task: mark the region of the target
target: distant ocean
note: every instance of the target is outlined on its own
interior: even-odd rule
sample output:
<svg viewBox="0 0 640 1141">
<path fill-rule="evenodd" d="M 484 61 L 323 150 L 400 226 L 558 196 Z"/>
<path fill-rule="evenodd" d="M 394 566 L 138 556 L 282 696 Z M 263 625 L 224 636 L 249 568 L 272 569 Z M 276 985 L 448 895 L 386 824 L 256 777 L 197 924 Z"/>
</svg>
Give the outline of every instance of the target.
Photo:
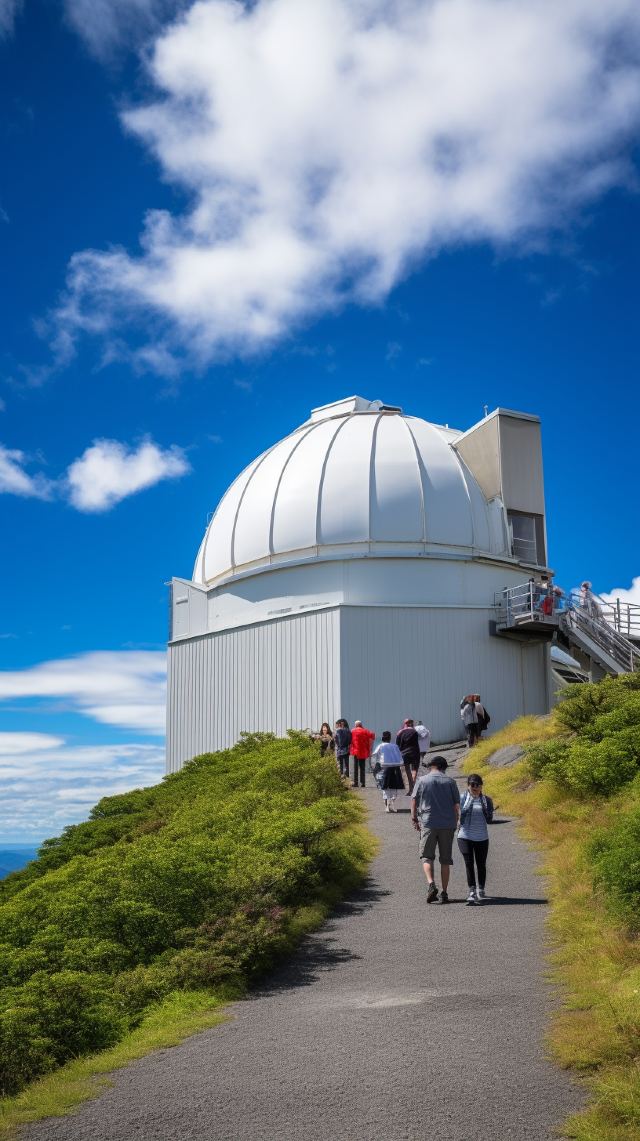
<svg viewBox="0 0 640 1141">
<path fill-rule="evenodd" d="M 0 879 L 4 878 L 12 872 L 22 869 L 31 861 L 37 858 L 37 852 L 40 844 L 30 845 L 16 843 L 5 846 L 0 846 Z"/>
</svg>

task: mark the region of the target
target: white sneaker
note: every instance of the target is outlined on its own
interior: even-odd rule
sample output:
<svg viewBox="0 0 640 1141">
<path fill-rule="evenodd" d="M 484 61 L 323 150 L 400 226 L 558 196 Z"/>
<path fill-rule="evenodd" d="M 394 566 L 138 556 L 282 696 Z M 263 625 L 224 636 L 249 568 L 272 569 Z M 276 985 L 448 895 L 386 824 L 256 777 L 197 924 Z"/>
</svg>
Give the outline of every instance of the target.
<svg viewBox="0 0 640 1141">
<path fill-rule="evenodd" d="M 476 905 L 477 901 L 476 893 L 474 889 L 471 889 L 469 893 L 468 897 L 466 901 L 467 905 Z"/>
<path fill-rule="evenodd" d="M 480 887 L 477 891 L 477 896 L 479 900 L 484 900 L 488 897 L 486 897 L 485 889 Z"/>
<path fill-rule="evenodd" d="M 385 811 L 388 812 L 390 811 L 390 806 L 388 801 L 385 801 Z"/>
</svg>

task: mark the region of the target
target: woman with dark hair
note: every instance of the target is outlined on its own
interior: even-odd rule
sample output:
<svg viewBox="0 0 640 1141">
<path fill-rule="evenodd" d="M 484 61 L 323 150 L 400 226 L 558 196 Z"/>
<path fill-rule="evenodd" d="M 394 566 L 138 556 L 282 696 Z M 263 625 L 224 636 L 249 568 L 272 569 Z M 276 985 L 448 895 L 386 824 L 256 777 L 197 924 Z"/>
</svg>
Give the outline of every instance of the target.
<svg viewBox="0 0 640 1141">
<path fill-rule="evenodd" d="M 492 823 L 494 811 L 493 800 L 482 792 L 483 778 L 477 773 L 469 775 L 467 782 L 468 787 L 461 800 L 458 837 L 458 846 L 465 862 L 469 891 L 467 905 L 475 905 L 485 899 L 486 865 L 489 844 L 488 825 Z M 476 888 L 476 867 L 478 884 Z"/>
<path fill-rule="evenodd" d="M 347 719 L 341 718 L 336 721 L 336 727 L 334 737 L 336 757 L 340 770 L 341 775 L 349 780 L 350 752 L 352 738 Z"/>
<path fill-rule="evenodd" d="M 325 756 L 335 750 L 335 739 L 329 724 L 326 722 L 321 725 L 319 734 L 315 734 L 313 739 L 320 742 L 321 746 L 321 755 Z"/>
</svg>

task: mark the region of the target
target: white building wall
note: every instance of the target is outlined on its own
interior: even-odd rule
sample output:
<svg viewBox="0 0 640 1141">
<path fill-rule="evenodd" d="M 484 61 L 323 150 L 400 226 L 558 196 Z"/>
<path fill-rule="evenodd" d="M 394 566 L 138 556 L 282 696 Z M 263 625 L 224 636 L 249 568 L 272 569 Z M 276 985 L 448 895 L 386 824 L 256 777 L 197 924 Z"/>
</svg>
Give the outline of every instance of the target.
<svg viewBox="0 0 640 1141">
<path fill-rule="evenodd" d="M 175 771 L 191 756 L 232 746 L 242 731 L 269 731 L 283 737 L 288 729 L 318 728 L 323 720 L 346 716 L 351 726 L 358 717 L 379 736 L 385 728 L 397 733 L 405 716 L 423 717 L 436 743 L 458 739 L 463 735 L 458 702 L 467 692 L 480 692 L 491 715 L 491 732 L 524 713 L 546 713 L 549 706 L 546 645 L 532 647 L 489 635 L 492 607 L 346 606 L 272 619 L 268 622 L 182 640 L 169 645 L 167 772 Z"/>
<path fill-rule="evenodd" d="M 462 695 L 479 691 L 491 716 L 490 732 L 494 732 L 524 713 L 546 714 L 549 707 L 546 665 L 548 646 L 531 646 L 489 635 L 489 623 L 495 612 L 490 607 L 444 608 L 388 607 L 345 607 L 341 609 L 341 657 L 342 711 L 352 725 L 357 717 L 379 737 L 385 728 L 397 733 L 405 717 L 422 717 L 431 731 L 434 742 L 444 743 L 464 736 L 459 706 Z"/>
<path fill-rule="evenodd" d="M 229 747 L 237 741 L 242 731 L 268 731 L 284 737 L 288 728 L 317 728 L 325 718 L 335 718 L 340 704 L 338 610 L 324 610 L 220 633 L 211 633 L 170 644 L 168 650 L 167 742 L 167 772 L 177 771 L 186 760 L 196 755 Z"/>
</svg>

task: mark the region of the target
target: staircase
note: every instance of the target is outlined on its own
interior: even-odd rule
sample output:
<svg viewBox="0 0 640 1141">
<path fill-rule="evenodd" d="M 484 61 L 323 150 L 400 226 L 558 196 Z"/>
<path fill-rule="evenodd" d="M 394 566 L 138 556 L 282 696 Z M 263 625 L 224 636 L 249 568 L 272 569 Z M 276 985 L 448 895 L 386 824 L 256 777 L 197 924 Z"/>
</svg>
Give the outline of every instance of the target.
<svg viewBox="0 0 640 1141">
<path fill-rule="evenodd" d="M 496 620 L 495 627 L 496 634 L 532 644 L 554 639 L 563 643 L 573 652 L 586 657 L 589 663 L 589 672 L 594 680 L 601 673 L 612 675 L 630 672 L 640 668 L 640 648 L 635 642 L 636 638 L 640 643 L 640 608 L 629 604 L 609 604 L 590 592 L 566 594 L 558 588 L 546 588 L 540 584 L 530 581 L 519 586 L 503 590 L 495 595 Z M 629 633 L 622 633 L 620 627 L 627 628 Z"/>
</svg>

